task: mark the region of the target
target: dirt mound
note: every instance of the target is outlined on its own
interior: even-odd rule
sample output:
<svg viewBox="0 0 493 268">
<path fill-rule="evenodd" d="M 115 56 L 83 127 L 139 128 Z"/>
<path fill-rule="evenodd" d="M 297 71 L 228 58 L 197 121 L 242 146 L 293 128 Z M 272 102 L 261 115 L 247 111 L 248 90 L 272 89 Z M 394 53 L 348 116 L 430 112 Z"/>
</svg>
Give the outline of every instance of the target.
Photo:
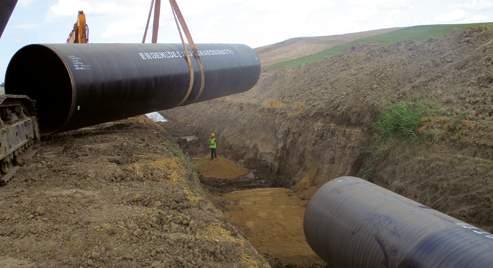
<svg viewBox="0 0 493 268">
<path fill-rule="evenodd" d="M 493 181 L 493 156 L 492 133 L 493 82 L 492 75 L 493 30 L 483 27 L 475 27 L 439 38 L 397 42 L 389 45 L 362 43 L 339 55 L 295 68 L 265 68 L 260 82 L 254 89 L 244 94 L 164 112 L 177 128 L 205 138 L 210 128 L 218 132 L 223 152 L 270 178 L 283 181 L 285 186 L 292 186 L 302 198 L 309 198 L 315 189 L 328 180 L 344 175 L 359 175 L 440 210 L 490 230 L 493 225 L 492 202 L 488 194 L 493 188 L 486 182 Z M 389 105 L 396 102 L 409 102 L 422 104 L 432 109 L 421 130 L 424 138 L 415 144 L 402 141 L 380 145 L 372 137 L 376 116 Z"/>
<path fill-rule="evenodd" d="M 42 142 L 32 160 L 19 170 L 14 180 L 0 190 L 0 266 L 6 267 L 268 267 L 267 263 L 256 251 L 230 224 L 226 223 L 223 214 L 208 201 L 190 164 L 162 127 L 139 118 L 134 120 L 118 122 L 57 136 Z"/>
<path fill-rule="evenodd" d="M 196 169 L 202 176 L 210 178 L 225 179 L 235 179 L 247 175 L 249 172 L 249 170 L 243 167 L 228 159 L 222 157 L 212 160 L 206 157 L 204 158 L 194 158 L 193 162 Z"/>
</svg>

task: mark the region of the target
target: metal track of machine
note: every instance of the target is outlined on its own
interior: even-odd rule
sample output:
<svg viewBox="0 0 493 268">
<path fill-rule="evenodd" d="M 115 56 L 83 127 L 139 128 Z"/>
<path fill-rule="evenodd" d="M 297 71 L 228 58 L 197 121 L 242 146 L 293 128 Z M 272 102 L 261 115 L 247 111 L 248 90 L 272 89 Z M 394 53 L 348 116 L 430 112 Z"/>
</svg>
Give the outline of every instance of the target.
<svg viewBox="0 0 493 268">
<path fill-rule="evenodd" d="M 36 141 L 40 138 L 37 122 L 35 115 L 34 102 L 29 98 L 25 96 L 9 95 L 0 96 L 0 185 L 7 183 L 12 177 L 21 161 L 19 156 L 27 150 Z"/>
</svg>

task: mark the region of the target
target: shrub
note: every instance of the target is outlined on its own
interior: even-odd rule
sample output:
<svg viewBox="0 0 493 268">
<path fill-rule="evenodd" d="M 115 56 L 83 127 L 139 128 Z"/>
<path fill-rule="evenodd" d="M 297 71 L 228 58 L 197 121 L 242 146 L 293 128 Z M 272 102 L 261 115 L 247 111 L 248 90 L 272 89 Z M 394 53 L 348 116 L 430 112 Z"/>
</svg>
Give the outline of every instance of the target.
<svg viewBox="0 0 493 268">
<path fill-rule="evenodd" d="M 411 139 L 417 137 L 417 130 L 420 125 L 425 110 L 423 105 L 401 102 L 399 103 L 393 104 L 386 108 L 378 115 L 375 126 L 378 132 L 382 138 L 386 139 L 395 137 L 400 138 Z"/>
</svg>

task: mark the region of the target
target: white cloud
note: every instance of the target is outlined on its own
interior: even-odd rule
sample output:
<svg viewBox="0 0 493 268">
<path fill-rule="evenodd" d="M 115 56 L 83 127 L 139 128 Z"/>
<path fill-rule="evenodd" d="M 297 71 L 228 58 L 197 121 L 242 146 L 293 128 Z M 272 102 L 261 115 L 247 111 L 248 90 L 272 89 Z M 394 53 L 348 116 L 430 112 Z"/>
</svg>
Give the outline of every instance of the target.
<svg viewBox="0 0 493 268">
<path fill-rule="evenodd" d="M 39 24 L 35 23 L 20 23 L 22 24 L 17 24 L 12 27 L 19 30 L 26 30 L 26 31 L 35 29 L 39 28 Z"/>
<path fill-rule="evenodd" d="M 381 28 L 422 24 L 443 23 L 474 22 L 485 20 L 493 20 L 493 0 L 371 0 L 306 0 L 301 2 L 292 0 L 216 0 L 210 1 L 178 0 L 197 42 L 239 42 L 257 46 L 275 42 L 292 37 L 337 34 Z M 52 17 L 75 17 L 79 8 L 86 12 L 93 42 L 139 42 L 143 33 L 150 0 L 57 0 L 48 13 Z M 163 4 L 160 37 L 160 42 L 175 42 L 179 40 L 167 1 L 162 0 Z"/>
<path fill-rule="evenodd" d="M 492 21 L 493 19 L 492 15 L 493 9 L 493 0 L 470 0 L 468 1 L 455 1 L 448 8 L 443 10 L 442 14 L 436 17 L 435 21 L 439 23 L 468 23 L 479 22 Z"/>
<path fill-rule="evenodd" d="M 454 9 L 456 10 L 452 10 L 445 14 L 439 16 L 435 19 L 439 22 L 442 23 L 452 22 L 453 23 L 463 21 L 467 15 L 466 11 L 462 9 Z"/>
<path fill-rule="evenodd" d="M 138 11 L 134 9 L 138 7 L 144 2 L 139 1 L 125 0 L 118 0 L 120 1 L 112 0 L 107 1 L 93 0 L 58 0 L 54 5 L 50 7 L 50 11 L 51 15 L 60 16 L 72 16 L 79 10 L 85 10 L 89 13 L 99 15 L 116 15 L 121 14 L 130 15 L 132 11 Z"/>
<path fill-rule="evenodd" d="M 493 1 L 489 0 L 470 0 L 459 4 L 458 6 L 465 9 L 480 11 L 482 10 L 489 9 L 493 8 Z"/>
<path fill-rule="evenodd" d="M 21 7 L 28 7 L 32 5 L 35 0 L 19 0 L 18 2 Z"/>
</svg>

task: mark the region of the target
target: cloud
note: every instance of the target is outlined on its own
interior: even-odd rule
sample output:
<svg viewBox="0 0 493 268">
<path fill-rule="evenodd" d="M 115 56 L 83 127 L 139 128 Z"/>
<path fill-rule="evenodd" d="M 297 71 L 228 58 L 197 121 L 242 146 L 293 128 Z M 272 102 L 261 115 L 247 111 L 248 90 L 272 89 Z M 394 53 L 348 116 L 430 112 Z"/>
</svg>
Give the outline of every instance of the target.
<svg viewBox="0 0 493 268">
<path fill-rule="evenodd" d="M 35 0 L 19 0 L 18 2 L 21 7 L 28 7 L 32 5 L 33 4 Z"/>
<path fill-rule="evenodd" d="M 212 1 L 178 0 L 197 42 L 234 42 L 245 43 L 256 46 L 277 42 L 290 37 L 339 34 L 373 29 L 424 24 L 471 22 L 493 20 L 493 0 L 371 0 L 306 0 L 302 2 L 281 0 L 216 0 Z M 150 1 L 133 0 L 56 0 L 49 10 L 49 17 L 75 17 L 79 9 L 86 11 L 93 41 L 100 42 L 139 42 L 143 33 Z M 160 38 L 160 42 L 175 42 L 179 40 L 167 1 L 163 0 Z"/>
<path fill-rule="evenodd" d="M 79 10 L 85 10 L 91 14 L 102 15 L 116 15 L 123 14 L 130 15 L 132 11 L 138 11 L 139 7 L 143 5 L 141 1 L 124 0 L 115 1 L 115 0 L 104 1 L 96 0 L 57 0 L 54 5 L 50 6 L 50 15 L 59 16 L 74 16 L 74 11 L 76 12 Z"/>
<path fill-rule="evenodd" d="M 456 1 L 454 3 L 450 4 L 448 8 L 444 9 L 443 13 L 436 17 L 435 21 L 439 23 L 469 23 L 490 21 L 493 19 L 492 15 L 493 9 L 493 0 L 471 0 L 467 1 L 462 2 Z"/>
<path fill-rule="evenodd" d="M 469 10 L 481 11 L 486 9 L 490 9 L 493 8 L 493 1 L 489 0 L 468 0 L 470 1 L 465 1 L 462 3 L 458 4 L 458 7 Z"/>
<path fill-rule="evenodd" d="M 136 42 L 140 39 L 139 35 L 142 35 L 149 6 L 148 1 L 120 0 L 107 0 L 103 1 L 97 0 L 57 0 L 49 9 L 48 18 L 65 17 L 71 17 L 75 21 L 78 10 L 84 10 L 91 33 L 91 39 L 100 42 Z"/>
<path fill-rule="evenodd" d="M 40 25 L 36 23 L 21 23 L 13 26 L 13 28 L 20 30 L 24 30 L 27 31 L 37 29 L 41 26 Z"/>
<path fill-rule="evenodd" d="M 464 20 L 467 15 L 466 11 L 462 9 L 454 9 L 456 10 L 452 10 L 445 14 L 439 16 L 435 19 L 439 22 L 445 23 L 450 22 L 454 23 L 455 22 L 459 22 L 463 20 Z"/>
</svg>

